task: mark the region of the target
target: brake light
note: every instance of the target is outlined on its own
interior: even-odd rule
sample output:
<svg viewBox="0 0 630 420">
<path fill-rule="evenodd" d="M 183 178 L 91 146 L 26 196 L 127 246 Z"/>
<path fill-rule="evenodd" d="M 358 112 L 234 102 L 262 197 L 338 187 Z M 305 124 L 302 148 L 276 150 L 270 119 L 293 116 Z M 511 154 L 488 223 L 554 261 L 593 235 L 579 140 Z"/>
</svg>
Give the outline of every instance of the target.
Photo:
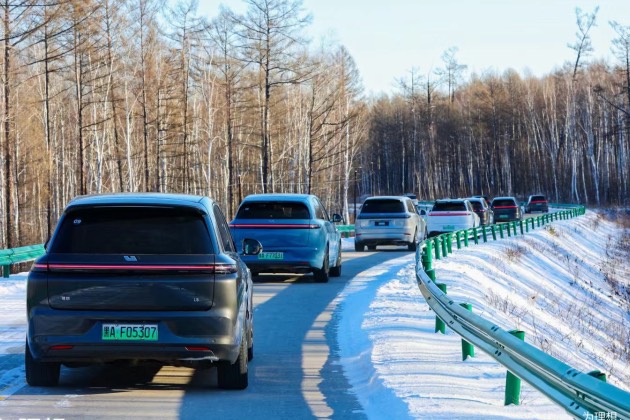
<svg viewBox="0 0 630 420">
<path fill-rule="evenodd" d="M 69 350 L 73 348 L 75 346 L 69 345 L 55 345 L 50 347 L 50 350 Z"/>
<path fill-rule="evenodd" d="M 205 346 L 185 346 L 186 350 L 191 351 L 210 351 L 210 348 Z"/>
<path fill-rule="evenodd" d="M 150 271 L 207 271 L 221 274 L 230 273 L 235 273 L 237 270 L 235 264 L 218 264 L 196 265 L 108 265 L 86 264 L 48 264 L 47 267 L 52 270 L 122 270 L 137 271 L 141 270 Z"/>
<path fill-rule="evenodd" d="M 31 271 L 39 271 L 41 272 L 48 271 L 48 264 L 36 263 L 34 263 L 31 268 Z"/>
</svg>

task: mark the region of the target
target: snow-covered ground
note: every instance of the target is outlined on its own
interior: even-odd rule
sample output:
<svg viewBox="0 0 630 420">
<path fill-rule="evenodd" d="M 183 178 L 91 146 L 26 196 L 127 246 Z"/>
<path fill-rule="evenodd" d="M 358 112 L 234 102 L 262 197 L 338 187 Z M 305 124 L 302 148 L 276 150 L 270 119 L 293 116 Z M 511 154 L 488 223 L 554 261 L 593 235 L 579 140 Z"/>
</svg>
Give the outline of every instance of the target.
<svg viewBox="0 0 630 420">
<path fill-rule="evenodd" d="M 526 235 L 465 248 L 434 264 L 438 280 L 447 284 L 448 293 L 455 301 L 472 303 L 474 311 L 505 329 L 517 328 L 526 332 L 526 340 L 559 359 L 583 371 L 598 369 L 607 373 L 609 382 L 628 391 L 630 384 L 629 303 L 621 298 L 622 284 L 630 282 L 629 239 L 627 231 L 624 244 L 620 227 L 591 211 L 585 216 L 567 221 L 559 221 Z M 415 280 L 413 254 L 365 272 L 353 279 L 339 297 L 342 309 L 339 336 L 342 365 L 352 387 L 370 418 L 569 418 L 564 412 L 527 384 L 523 383 L 520 406 L 504 406 L 505 369 L 479 350 L 473 359 L 461 361 L 461 339 L 450 330 L 444 335 L 434 333 L 435 317 L 420 293 Z"/>
<path fill-rule="evenodd" d="M 507 329 L 517 328 L 526 331 L 526 340 L 563 361 L 584 371 L 599 369 L 607 373 L 609 382 L 627 390 L 630 383 L 629 303 L 620 296 L 621 285 L 628 285 L 630 270 L 628 255 L 620 250 L 623 246 L 630 248 L 628 235 L 625 244 L 620 243 L 622 229 L 591 211 L 586 215 L 567 221 L 554 222 L 550 227 L 537 229 L 527 235 L 465 248 L 434 264 L 439 281 L 448 284 L 448 293 L 455 301 L 472 303 L 474 311 Z M 521 406 L 503 406 L 506 369 L 478 350 L 472 359 L 461 361 L 461 339 L 448 329 L 445 335 L 434 333 L 435 317 L 420 293 L 416 284 L 414 254 L 409 254 L 365 271 L 351 280 L 337 298 L 339 354 L 344 372 L 367 416 L 374 419 L 435 418 L 567 418 L 566 414 L 534 389 L 523 382 Z M 23 273 L 0 283 L 0 400 L 24 383 L 21 359 L 25 329 L 25 283 Z M 353 250 L 353 238 L 344 239 L 344 250 Z"/>
</svg>

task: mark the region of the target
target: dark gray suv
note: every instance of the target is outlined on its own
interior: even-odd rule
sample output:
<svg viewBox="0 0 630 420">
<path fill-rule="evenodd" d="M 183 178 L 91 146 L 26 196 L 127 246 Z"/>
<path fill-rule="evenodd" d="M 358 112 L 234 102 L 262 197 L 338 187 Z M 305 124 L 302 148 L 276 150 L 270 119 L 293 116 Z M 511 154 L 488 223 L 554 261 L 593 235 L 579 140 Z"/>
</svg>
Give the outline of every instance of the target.
<svg viewBox="0 0 630 420">
<path fill-rule="evenodd" d="M 27 280 L 27 307 L 28 327 L 25 356 L 26 380 L 32 386 L 53 386 L 58 383 L 61 365 L 72 366 L 92 364 L 151 361 L 176 366 L 199 367 L 218 366 L 218 387 L 228 389 L 245 389 L 248 384 L 248 360 L 253 357 L 253 286 L 250 272 L 241 260 L 222 212 L 211 199 L 199 196 L 149 193 L 86 196 L 73 199 L 66 208 L 46 249 L 46 254 L 35 261 Z M 241 254 L 258 254 L 261 250 L 260 242 L 245 238 Z"/>
</svg>

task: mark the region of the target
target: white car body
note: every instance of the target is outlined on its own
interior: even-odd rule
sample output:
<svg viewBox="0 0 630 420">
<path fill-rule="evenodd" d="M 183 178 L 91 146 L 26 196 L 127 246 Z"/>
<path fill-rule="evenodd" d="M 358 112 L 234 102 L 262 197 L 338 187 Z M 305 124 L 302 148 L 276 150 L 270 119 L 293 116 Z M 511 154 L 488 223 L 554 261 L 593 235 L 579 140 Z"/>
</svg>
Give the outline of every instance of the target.
<svg viewBox="0 0 630 420">
<path fill-rule="evenodd" d="M 445 199 L 441 200 L 437 200 L 432 209 L 428 214 L 427 219 L 427 228 L 430 236 L 448 232 L 479 227 L 480 223 L 479 217 L 475 214 L 471 204 L 467 199 Z"/>
</svg>

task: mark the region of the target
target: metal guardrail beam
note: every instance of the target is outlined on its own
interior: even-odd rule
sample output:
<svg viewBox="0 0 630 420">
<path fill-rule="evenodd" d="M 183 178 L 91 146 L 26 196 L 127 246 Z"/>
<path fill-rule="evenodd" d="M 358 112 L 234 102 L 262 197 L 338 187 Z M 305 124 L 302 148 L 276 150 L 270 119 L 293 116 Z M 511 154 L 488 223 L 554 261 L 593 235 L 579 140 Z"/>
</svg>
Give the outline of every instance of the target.
<svg viewBox="0 0 630 420">
<path fill-rule="evenodd" d="M 452 234 L 426 240 L 416 251 L 416 277 L 420 291 L 438 318 L 464 339 L 494 358 L 516 376 L 524 380 L 544 394 L 574 417 L 584 419 L 596 419 L 600 413 L 614 414 L 616 419 L 630 419 L 630 393 L 622 390 L 574 368 L 548 355 L 537 348 L 520 340 L 505 330 L 464 308 L 449 298 L 428 274 L 434 275 L 431 258 L 432 248 L 439 248 L 440 243 L 453 238 Z M 544 215 L 538 220 L 544 224 L 554 220 L 562 220 L 585 214 L 585 207 L 574 207 L 554 215 Z M 466 236 L 470 236 L 471 231 L 464 231 Z M 513 228 L 516 235 L 516 224 Z M 493 232 L 496 227 L 490 227 Z M 426 267 L 429 273 L 425 272 Z"/>
<path fill-rule="evenodd" d="M 16 263 L 25 262 L 33 260 L 44 254 L 45 250 L 43 244 L 36 245 L 33 245 L 9 249 L 4 250 L 0 250 L 0 265 L 2 268 L 2 275 L 4 278 L 8 278 L 10 273 L 10 266 Z"/>
</svg>

